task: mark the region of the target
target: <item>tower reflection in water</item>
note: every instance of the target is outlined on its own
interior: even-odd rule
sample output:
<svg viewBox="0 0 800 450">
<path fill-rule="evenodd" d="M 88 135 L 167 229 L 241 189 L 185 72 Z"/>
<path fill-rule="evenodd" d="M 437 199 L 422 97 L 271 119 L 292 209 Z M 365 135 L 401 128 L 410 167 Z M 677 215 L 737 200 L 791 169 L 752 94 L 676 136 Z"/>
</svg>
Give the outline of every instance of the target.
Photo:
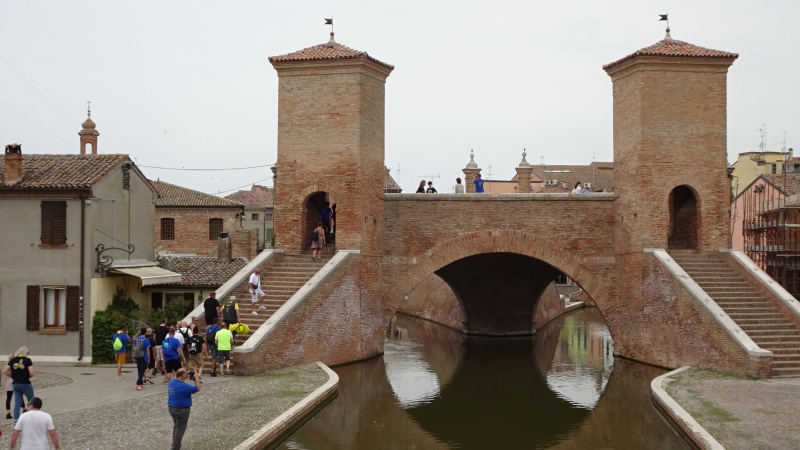
<svg viewBox="0 0 800 450">
<path fill-rule="evenodd" d="M 297 449 L 455 448 L 466 449 L 508 448 L 632 448 L 674 449 L 686 447 L 651 406 L 648 382 L 664 371 L 655 368 L 613 358 L 613 343 L 599 311 L 589 308 L 560 317 L 546 326 L 533 338 L 503 338 L 469 337 L 429 322 L 404 316 L 394 319 L 387 333 L 384 356 L 363 362 L 334 368 L 340 377 L 340 397 L 287 441 L 284 448 Z"/>
</svg>

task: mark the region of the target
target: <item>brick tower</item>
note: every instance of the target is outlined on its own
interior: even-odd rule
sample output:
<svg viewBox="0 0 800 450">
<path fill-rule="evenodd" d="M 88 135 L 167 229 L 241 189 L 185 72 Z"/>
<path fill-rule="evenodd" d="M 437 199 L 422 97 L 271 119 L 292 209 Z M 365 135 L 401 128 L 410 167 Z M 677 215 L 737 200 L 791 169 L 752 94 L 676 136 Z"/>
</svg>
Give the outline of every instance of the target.
<svg viewBox="0 0 800 450">
<path fill-rule="evenodd" d="M 666 38 L 603 67 L 613 81 L 613 112 L 616 209 L 618 253 L 622 255 L 639 253 L 645 248 L 695 248 L 702 251 L 714 251 L 728 247 L 730 188 L 727 172 L 727 104 L 726 81 L 728 69 L 738 54 L 709 49 L 672 39 L 668 28 Z"/>
<path fill-rule="evenodd" d="M 97 154 L 98 137 L 100 133 L 96 129 L 96 125 L 91 118 L 90 108 L 87 112 L 87 117 L 86 121 L 82 123 L 82 130 L 78 132 L 80 139 L 80 154 L 86 154 L 86 149 L 87 143 L 91 148 L 91 154 Z"/>
<path fill-rule="evenodd" d="M 278 151 L 275 193 L 275 219 L 276 247 L 294 253 L 310 245 L 309 237 L 319 218 L 319 210 L 324 200 L 335 206 L 335 244 L 337 249 L 360 250 L 363 256 L 377 256 L 380 251 L 379 231 L 383 215 L 382 199 L 385 173 L 384 156 L 385 81 L 394 67 L 369 56 L 366 52 L 354 50 L 335 42 L 332 32 L 329 42 L 292 53 L 268 58 L 279 75 L 278 134 Z"/>
</svg>

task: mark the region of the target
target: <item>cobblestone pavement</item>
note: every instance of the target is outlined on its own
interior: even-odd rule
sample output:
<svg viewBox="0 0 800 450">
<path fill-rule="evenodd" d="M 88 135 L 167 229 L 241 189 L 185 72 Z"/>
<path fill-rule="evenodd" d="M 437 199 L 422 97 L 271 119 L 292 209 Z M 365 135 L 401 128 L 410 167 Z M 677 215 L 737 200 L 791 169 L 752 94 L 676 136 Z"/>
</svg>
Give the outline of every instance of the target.
<svg viewBox="0 0 800 450">
<path fill-rule="evenodd" d="M 43 410 L 52 414 L 63 449 L 79 449 L 121 448 L 134 446 L 146 448 L 169 448 L 172 430 L 172 421 L 166 406 L 166 386 L 159 382 L 160 376 L 154 378 L 155 385 L 149 385 L 142 391 L 135 391 L 135 369 L 129 365 L 125 367 L 124 380 L 115 381 L 115 368 L 110 366 L 74 367 L 48 367 L 37 365 L 37 375 L 55 375 L 49 383 L 57 384 L 64 376 L 73 382 L 36 390 L 35 394 L 43 399 Z M 204 374 L 201 391 L 193 396 L 193 405 L 188 427 L 183 440 L 183 448 L 195 450 L 231 448 L 237 445 L 327 381 L 327 375 L 315 363 L 248 377 L 229 376 L 213 378 Z M 0 448 L 7 448 L 14 421 L 5 419 L 1 422 L 4 435 L 0 439 Z"/>
<path fill-rule="evenodd" d="M 800 378 L 753 380 L 701 369 L 690 369 L 670 377 L 664 389 L 674 399 L 727 450 L 747 449 L 774 450 L 800 449 L 800 421 L 797 416 L 800 411 Z"/>
</svg>

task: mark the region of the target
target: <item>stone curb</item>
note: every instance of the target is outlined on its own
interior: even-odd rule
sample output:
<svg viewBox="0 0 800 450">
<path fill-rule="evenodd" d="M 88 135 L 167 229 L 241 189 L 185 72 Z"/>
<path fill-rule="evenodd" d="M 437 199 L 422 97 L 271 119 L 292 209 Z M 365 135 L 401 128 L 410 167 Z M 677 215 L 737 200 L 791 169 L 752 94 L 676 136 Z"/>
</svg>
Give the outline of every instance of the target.
<svg viewBox="0 0 800 450">
<path fill-rule="evenodd" d="M 280 445 L 298 429 L 338 396 L 338 390 L 339 378 L 337 374 L 321 362 L 316 362 L 318 366 L 328 374 L 328 381 L 299 402 L 258 431 L 252 436 L 237 446 L 233 450 L 275 449 Z"/>
<path fill-rule="evenodd" d="M 690 366 L 686 366 L 667 373 L 656 378 L 651 382 L 651 398 L 656 408 L 667 420 L 690 446 L 695 449 L 718 450 L 725 450 L 725 448 L 667 393 L 663 387 L 668 378 L 691 368 Z"/>
</svg>

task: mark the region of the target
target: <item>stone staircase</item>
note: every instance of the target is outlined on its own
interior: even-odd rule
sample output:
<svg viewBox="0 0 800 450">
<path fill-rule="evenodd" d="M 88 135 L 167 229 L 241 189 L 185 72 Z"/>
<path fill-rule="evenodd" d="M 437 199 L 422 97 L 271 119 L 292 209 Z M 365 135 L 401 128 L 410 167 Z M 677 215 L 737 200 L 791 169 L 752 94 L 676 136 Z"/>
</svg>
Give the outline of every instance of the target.
<svg viewBox="0 0 800 450">
<path fill-rule="evenodd" d="M 323 251 L 320 259 L 316 262 L 312 260 L 310 249 L 299 255 L 279 255 L 277 260 L 261 268 L 262 289 L 266 295 L 257 303 L 253 303 L 248 289 L 248 283 L 246 279 L 223 299 L 227 302 L 231 294 L 235 295 L 239 306 L 241 322 L 249 326 L 251 335 L 261 326 L 307 282 L 334 254 L 336 250 L 332 247 L 326 247 Z M 244 343 L 249 336 L 237 335 L 232 343 L 234 348 Z M 205 358 L 204 373 L 210 374 L 211 358 Z M 232 371 L 235 363 L 232 358 L 231 365 Z"/>
<path fill-rule="evenodd" d="M 704 254 L 690 250 L 670 250 L 669 254 L 687 273 L 736 323 L 759 347 L 773 352 L 773 377 L 783 377 L 800 376 L 800 328 L 788 318 L 762 293 L 739 275 L 737 271 L 731 267 L 723 254 Z"/>
</svg>

